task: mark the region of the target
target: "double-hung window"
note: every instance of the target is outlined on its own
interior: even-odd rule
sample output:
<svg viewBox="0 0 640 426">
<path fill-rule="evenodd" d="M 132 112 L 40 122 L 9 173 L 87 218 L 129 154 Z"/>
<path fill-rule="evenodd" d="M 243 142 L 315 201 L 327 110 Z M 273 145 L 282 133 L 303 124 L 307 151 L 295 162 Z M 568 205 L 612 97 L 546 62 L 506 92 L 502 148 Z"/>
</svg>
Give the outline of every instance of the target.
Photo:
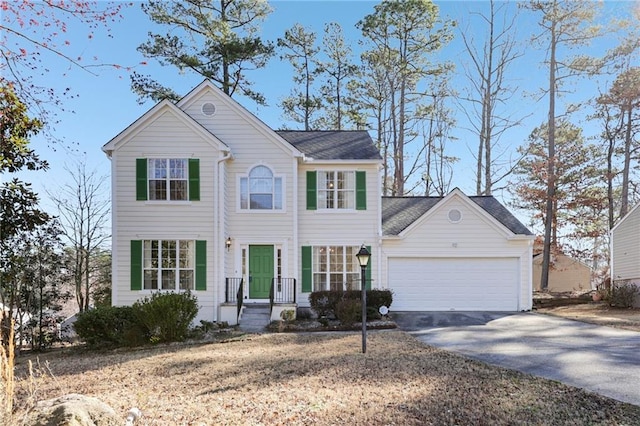
<svg viewBox="0 0 640 426">
<path fill-rule="evenodd" d="M 148 159 L 148 174 L 149 200 L 188 200 L 188 190 L 187 159 Z"/>
<path fill-rule="evenodd" d="M 307 210 L 367 210 L 366 189 L 366 171 L 342 170 L 321 170 L 319 171 L 308 171 L 306 176 L 307 180 L 306 184 L 307 192 Z"/>
<path fill-rule="evenodd" d="M 199 172 L 199 159 L 172 158 L 143 158 L 136 161 L 136 200 L 188 201 L 199 200 L 200 195 Z"/>
<path fill-rule="evenodd" d="M 143 240 L 143 288 L 147 290 L 194 290 L 195 258 L 195 245 L 194 241 L 188 240 Z"/>
<path fill-rule="evenodd" d="M 323 171 L 318 173 L 318 209 L 355 209 L 355 171 Z"/>
<path fill-rule="evenodd" d="M 252 168 L 248 175 L 240 178 L 240 208 L 243 210 L 283 210 L 283 197 L 282 178 L 274 176 L 270 168 L 263 166 L 257 166 Z"/>
<path fill-rule="evenodd" d="M 131 290 L 170 291 L 206 290 L 206 270 L 207 266 L 206 241 L 202 240 L 157 239 L 131 240 Z"/>
<path fill-rule="evenodd" d="M 354 290 L 360 288 L 360 268 L 356 257 L 359 247 L 355 246 L 314 246 L 312 261 L 313 291 L 334 290 Z"/>
</svg>

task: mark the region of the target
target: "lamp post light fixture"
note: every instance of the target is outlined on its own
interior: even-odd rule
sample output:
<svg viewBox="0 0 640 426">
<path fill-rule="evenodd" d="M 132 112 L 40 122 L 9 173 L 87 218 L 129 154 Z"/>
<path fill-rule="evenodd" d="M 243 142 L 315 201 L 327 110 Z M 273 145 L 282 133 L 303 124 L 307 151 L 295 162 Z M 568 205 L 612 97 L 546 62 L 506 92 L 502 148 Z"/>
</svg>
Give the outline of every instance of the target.
<svg viewBox="0 0 640 426">
<path fill-rule="evenodd" d="M 356 256 L 360 265 L 361 269 L 361 290 L 362 294 L 361 298 L 362 310 L 362 353 L 366 353 L 366 322 L 367 318 L 366 299 L 366 269 L 370 259 L 371 255 L 364 244 L 363 244 L 360 249 Z"/>
</svg>

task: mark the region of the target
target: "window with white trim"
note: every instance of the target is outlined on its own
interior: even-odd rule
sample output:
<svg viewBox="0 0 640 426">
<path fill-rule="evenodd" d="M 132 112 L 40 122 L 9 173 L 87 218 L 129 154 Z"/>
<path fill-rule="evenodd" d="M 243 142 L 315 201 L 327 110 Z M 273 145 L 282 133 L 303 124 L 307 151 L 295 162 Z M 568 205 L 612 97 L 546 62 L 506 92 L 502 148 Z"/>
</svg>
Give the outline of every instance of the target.
<svg viewBox="0 0 640 426">
<path fill-rule="evenodd" d="M 147 174 L 148 178 L 149 200 L 188 200 L 188 163 L 187 159 L 154 159 L 150 158 L 148 161 L 148 170 Z"/>
<path fill-rule="evenodd" d="M 191 240 L 143 240 L 143 290 L 193 290 L 195 281 L 195 242 Z"/>
<path fill-rule="evenodd" d="M 275 176 L 269 167 L 260 165 L 252 168 L 248 175 L 240 178 L 240 208 L 243 210 L 283 210 L 283 197 L 282 178 Z"/>
<path fill-rule="evenodd" d="M 359 246 L 313 246 L 313 252 L 312 263 L 313 291 L 334 290 L 354 290 L 360 288 L 360 268 L 356 256 L 359 250 Z"/>
<path fill-rule="evenodd" d="M 355 209 L 356 194 L 355 175 L 355 171 L 320 171 L 318 174 L 318 209 Z"/>
</svg>

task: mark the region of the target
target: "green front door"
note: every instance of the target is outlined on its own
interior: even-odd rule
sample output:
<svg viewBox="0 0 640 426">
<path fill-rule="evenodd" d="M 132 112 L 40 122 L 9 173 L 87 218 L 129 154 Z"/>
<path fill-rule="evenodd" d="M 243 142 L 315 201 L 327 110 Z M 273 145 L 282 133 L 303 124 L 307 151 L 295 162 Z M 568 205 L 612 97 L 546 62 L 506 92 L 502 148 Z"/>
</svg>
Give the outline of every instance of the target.
<svg viewBox="0 0 640 426">
<path fill-rule="evenodd" d="M 270 245 L 249 245 L 249 299 L 265 299 L 269 298 L 269 293 L 272 279 L 274 275 L 274 247 Z"/>
</svg>

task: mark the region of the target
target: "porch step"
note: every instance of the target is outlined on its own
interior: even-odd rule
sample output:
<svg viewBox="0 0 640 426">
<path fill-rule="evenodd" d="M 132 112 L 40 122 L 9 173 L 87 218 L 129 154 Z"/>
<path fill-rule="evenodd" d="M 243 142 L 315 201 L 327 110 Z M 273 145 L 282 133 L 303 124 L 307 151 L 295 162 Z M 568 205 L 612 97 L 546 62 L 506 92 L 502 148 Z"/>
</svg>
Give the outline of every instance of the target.
<svg viewBox="0 0 640 426">
<path fill-rule="evenodd" d="M 270 307 L 266 304 L 244 304 L 242 312 L 239 321 L 239 327 L 242 331 L 256 333 L 261 332 L 265 332 L 266 327 L 270 322 Z"/>
</svg>

